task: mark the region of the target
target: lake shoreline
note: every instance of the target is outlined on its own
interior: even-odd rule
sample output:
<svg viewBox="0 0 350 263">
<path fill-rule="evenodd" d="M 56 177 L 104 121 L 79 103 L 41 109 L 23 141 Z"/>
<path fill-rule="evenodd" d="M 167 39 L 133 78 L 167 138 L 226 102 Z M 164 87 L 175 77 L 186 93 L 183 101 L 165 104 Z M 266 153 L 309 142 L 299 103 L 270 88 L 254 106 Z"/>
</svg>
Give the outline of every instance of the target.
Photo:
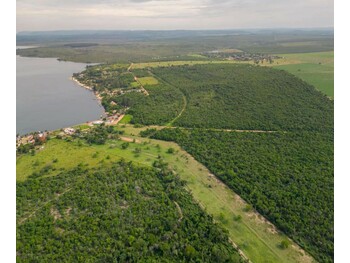
<svg viewBox="0 0 350 263">
<path fill-rule="evenodd" d="M 16 55 L 16 78 L 17 82 L 16 87 L 16 134 L 20 134 L 21 136 L 39 131 L 59 129 L 93 120 L 99 120 L 105 117 L 106 113 L 104 108 L 101 103 L 102 97 L 95 93 L 83 91 L 76 85 L 83 86 L 82 84 L 72 78 L 73 74 L 84 70 L 87 64 L 85 63 L 62 62 L 57 60 L 57 58 L 35 58 Z M 93 91 L 90 87 L 84 86 L 86 90 Z M 31 94 L 31 100 L 25 99 Z"/>
<path fill-rule="evenodd" d="M 78 85 L 94 93 L 94 94 L 100 105 L 103 109 L 104 110 L 104 114 L 106 114 L 104 107 L 102 105 L 102 97 L 99 92 L 95 91 L 92 87 L 86 85 L 80 82 L 75 78 L 73 76 L 69 79 L 71 80 L 77 84 Z"/>
</svg>

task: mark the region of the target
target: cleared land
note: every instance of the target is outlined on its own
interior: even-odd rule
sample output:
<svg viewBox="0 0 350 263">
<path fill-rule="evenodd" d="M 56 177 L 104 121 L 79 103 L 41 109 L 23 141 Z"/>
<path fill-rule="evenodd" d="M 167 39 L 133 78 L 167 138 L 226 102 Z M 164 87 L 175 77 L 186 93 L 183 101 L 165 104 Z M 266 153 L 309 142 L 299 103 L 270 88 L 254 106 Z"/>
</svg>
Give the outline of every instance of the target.
<svg viewBox="0 0 350 263">
<path fill-rule="evenodd" d="M 285 57 L 279 63 L 284 65 L 278 65 L 274 64 L 273 67 L 285 70 L 297 76 L 308 83 L 314 86 L 319 90 L 328 96 L 334 98 L 334 51 L 330 52 L 307 53 L 297 54 L 285 54 L 279 55 Z"/>
<path fill-rule="evenodd" d="M 158 80 L 156 78 L 152 77 L 140 77 L 142 78 L 138 78 L 138 80 L 141 84 L 141 85 L 145 86 L 146 85 L 154 85 L 158 84 Z"/>
</svg>

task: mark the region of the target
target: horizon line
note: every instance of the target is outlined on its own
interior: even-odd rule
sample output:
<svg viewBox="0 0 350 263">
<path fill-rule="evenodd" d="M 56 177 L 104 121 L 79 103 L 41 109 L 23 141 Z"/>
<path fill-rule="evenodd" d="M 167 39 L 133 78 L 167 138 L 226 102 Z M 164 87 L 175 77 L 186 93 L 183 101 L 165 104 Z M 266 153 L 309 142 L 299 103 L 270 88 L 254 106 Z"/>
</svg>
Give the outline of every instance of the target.
<svg viewBox="0 0 350 263">
<path fill-rule="evenodd" d="M 76 31 L 91 32 L 102 31 L 109 32 L 113 31 L 126 32 L 134 32 L 141 31 L 145 32 L 146 31 L 150 32 L 159 31 L 165 32 L 170 31 L 240 31 L 247 30 L 245 31 L 254 30 L 334 30 L 334 26 L 329 26 L 325 27 L 273 27 L 275 28 L 267 27 L 261 28 L 257 27 L 245 28 L 231 28 L 223 29 L 225 28 L 217 29 L 64 29 L 42 30 L 29 30 L 19 31 L 15 33 L 17 34 L 21 33 L 38 32 L 72 32 Z"/>
</svg>

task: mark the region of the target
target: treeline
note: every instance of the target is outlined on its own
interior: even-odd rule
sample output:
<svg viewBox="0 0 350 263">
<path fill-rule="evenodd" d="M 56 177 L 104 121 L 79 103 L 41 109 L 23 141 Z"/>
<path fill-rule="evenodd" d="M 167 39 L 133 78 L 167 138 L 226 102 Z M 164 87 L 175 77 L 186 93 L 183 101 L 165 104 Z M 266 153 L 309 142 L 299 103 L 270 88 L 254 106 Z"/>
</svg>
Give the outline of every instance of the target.
<svg viewBox="0 0 350 263">
<path fill-rule="evenodd" d="M 229 242 L 226 231 L 213 222 L 212 217 L 208 215 L 193 201 L 192 197 L 183 187 L 184 183 L 171 172 L 165 169 L 139 167 L 121 160 L 112 166 L 88 170 L 82 165 L 71 171 L 65 171 L 54 177 L 31 179 L 17 183 L 17 262 L 122 262 L 242 262 L 243 260 Z"/>
<path fill-rule="evenodd" d="M 333 133 L 303 132 L 254 133 L 206 131 L 202 130 L 164 129 L 155 133 L 151 130 L 152 138 L 177 142 L 197 160 L 205 165 L 212 172 L 263 215 L 273 222 L 280 229 L 292 238 L 321 262 L 333 262 L 334 237 L 333 233 L 334 215 L 334 206 Z"/>
</svg>

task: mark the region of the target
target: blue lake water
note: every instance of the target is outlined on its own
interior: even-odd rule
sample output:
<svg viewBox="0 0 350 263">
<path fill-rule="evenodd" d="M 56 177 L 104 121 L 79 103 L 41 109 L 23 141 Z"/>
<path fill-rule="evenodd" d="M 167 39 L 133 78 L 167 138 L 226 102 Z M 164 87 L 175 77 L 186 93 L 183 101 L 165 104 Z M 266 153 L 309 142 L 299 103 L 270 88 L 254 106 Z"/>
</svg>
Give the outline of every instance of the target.
<svg viewBox="0 0 350 263">
<path fill-rule="evenodd" d="M 70 126 L 88 121 L 99 119 L 103 113 L 103 109 L 92 92 L 81 87 L 70 79 L 73 73 L 81 72 L 87 65 L 82 63 L 63 62 L 53 58 L 32 58 L 16 56 L 16 132 L 22 135 L 34 131 L 52 130 Z"/>
</svg>

